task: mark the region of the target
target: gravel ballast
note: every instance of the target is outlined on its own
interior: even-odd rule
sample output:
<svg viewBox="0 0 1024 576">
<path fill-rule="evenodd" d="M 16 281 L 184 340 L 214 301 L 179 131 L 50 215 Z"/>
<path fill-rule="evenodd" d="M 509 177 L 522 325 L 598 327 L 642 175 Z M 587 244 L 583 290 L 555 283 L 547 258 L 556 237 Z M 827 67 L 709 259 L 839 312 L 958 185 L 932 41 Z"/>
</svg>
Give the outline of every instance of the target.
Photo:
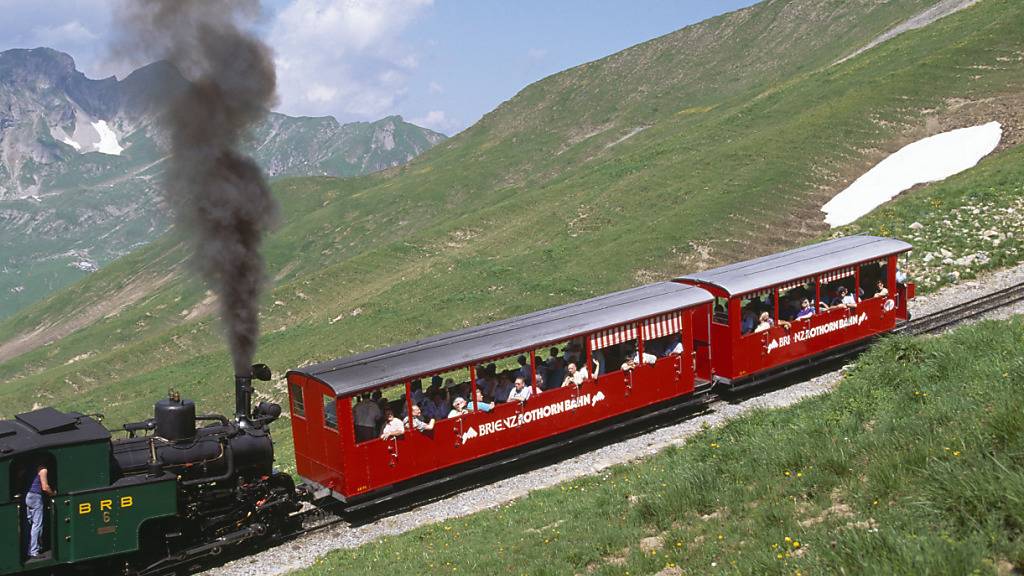
<svg viewBox="0 0 1024 576">
<path fill-rule="evenodd" d="M 357 527 L 342 524 L 226 564 L 203 574 L 223 576 L 270 576 L 309 566 L 320 556 L 337 549 L 357 547 L 385 536 L 404 532 L 423 525 L 469 514 L 497 506 L 526 495 L 531 490 L 548 487 L 582 476 L 599 472 L 610 466 L 648 456 L 670 445 L 682 444 L 705 426 L 716 426 L 753 409 L 784 407 L 831 390 L 842 378 L 842 370 L 822 375 L 733 404 L 717 401 L 709 405 L 707 411 L 682 422 L 652 431 L 540 468 L 511 477 L 500 478 L 491 484 Z M 911 311 L 916 316 L 923 316 L 1024 281 L 1024 264 L 1016 267 L 989 273 L 975 280 L 965 281 L 912 301 Z M 984 318 L 1004 318 L 1024 312 L 1024 303 L 1016 304 L 987 314 Z"/>
</svg>

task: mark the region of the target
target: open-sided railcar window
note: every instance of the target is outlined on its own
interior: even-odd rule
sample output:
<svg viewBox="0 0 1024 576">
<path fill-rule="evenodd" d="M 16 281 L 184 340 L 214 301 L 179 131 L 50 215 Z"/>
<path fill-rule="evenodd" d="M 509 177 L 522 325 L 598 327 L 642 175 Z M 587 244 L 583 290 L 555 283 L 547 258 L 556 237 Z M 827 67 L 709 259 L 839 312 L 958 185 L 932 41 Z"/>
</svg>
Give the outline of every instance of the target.
<svg viewBox="0 0 1024 576">
<path fill-rule="evenodd" d="M 475 372 L 477 389 L 480 390 L 484 402 L 498 404 L 528 399 L 532 394 L 530 362 L 530 352 L 522 352 L 513 354 L 490 361 L 476 367 Z M 528 392 L 517 391 L 515 383 L 518 378 L 523 378 L 524 387 Z"/>
<path fill-rule="evenodd" d="M 655 317 L 646 319 L 641 322 L 641 334 L 644 352 L 659 357 L 664 357 L 674 354 L 680 354 L 683 350 L 683 346 L 681 333 L 682 329 L 682 315 L 678 310 Z"/>
<path fill-rule="evenodd" d="M 438 421 L 448 418 L 453 405 L 458 398 L 466 402 L 468 409 L 472 410 L 472 398 L 469 368 L 462 368 L 432 375 L 424 381 L 425 389 L 418 392 L 416 380 L 412 384 L 412 402 L 420 406 L 423 421 L 428 422 L 432 419 Z"/>
<path fill-rule="evenodd" d="M 850 307 L 856 305 L 855 267 L 836 269 L 821 275 L 819 279 L 821 286 L 821 300 L 823 305 L 833 308 L 845 306 Z"/>
<path fill-rule="evenodd" d="M 598 375 L 610 374 L 634 366 L 638 363 L 638 330 L 635 321 L 600 331 L 590 335 L 593 364 L 599 366 Z M 648 363 L 652 363 L 657 357 L 645 351 L 644 360 Z"/>
<path fill-rule="evenodd" d="M 876 297 L 884 297 L 888 296 L 890 289 L 888 285 L 888 269 L 887 259 L 884 258 L 873 262 L 865 263 L 860 266 L 860 286 L 862 294 L 858 294 L 860 299 L 868 299 Z"/>
<path fill-rule="evenodd" d="M 774 291 L 771 289 L 765 289 L 759 291 L 743 295 L 740 301 L 741 335 L 747 335 L 756 332 L 759 324 L 759 319 L 763 313 L 767 313 L 770 320 L 774 320 Z"/>
<path fill-rule="evenodd" d="M 352 398 L 352 418 L 357 442 L 364 442 L 378 438 L 390 414 L 398 418 L 404 417 L 406 410 L 406 384 L 402 382 L 363 393 L 357 397 Z"/>
<path fill-rule="evenodd" d="M 808 318 L 814 314 L 816 309 L 816 288 L 814 277 L 795 281 L 779 286 L 779 319 L 787 321 L 802 320 Z"/>
</svg>

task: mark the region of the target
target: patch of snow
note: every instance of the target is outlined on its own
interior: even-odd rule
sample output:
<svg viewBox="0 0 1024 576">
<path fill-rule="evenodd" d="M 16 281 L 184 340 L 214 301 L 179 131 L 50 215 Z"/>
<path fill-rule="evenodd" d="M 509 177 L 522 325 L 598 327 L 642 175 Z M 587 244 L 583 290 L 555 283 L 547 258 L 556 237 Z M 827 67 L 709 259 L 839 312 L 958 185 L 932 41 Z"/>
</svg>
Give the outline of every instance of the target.
<svg viewBox="0 0 1024 576">
<path fill-rule="evenodd" d="M 1002 126 L 995 121 L 982 125 L 954 130 L 929 137 L 909 144 L 880 162 L 820 208 L 826 213 L 825 222 L 834 227 L 849 224 L 904 191 L 918 184 L 940 181 L 974 166 L 997 147 L 1002 137 Z"/>
<path fill-rule="evenodd" d="M 61 141 L 73 147 L 77 151 L 81 151 L 81 145 L 70 138 L 66 136 Z"/>
<path fill-rule="evenodd" d="M 112 155 L 120 155 L 124 148 L 118 142 L 116 134 L 110 129 L 105 120 L 100 120 L 96 122 L 92 122 L 92 125 L 99 135 L 100 140 L 95 145 L 95 150 L 100 153 Z"/>
</svg>

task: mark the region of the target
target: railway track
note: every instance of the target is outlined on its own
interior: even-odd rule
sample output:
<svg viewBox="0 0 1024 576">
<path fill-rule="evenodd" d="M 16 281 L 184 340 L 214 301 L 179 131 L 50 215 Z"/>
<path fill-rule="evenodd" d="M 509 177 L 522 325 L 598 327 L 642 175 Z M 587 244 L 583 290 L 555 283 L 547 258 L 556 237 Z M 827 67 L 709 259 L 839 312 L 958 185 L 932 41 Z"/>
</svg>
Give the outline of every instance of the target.
<svg viewBox="0 0 1024 576">
<path fill-rule="evenodd" d="M 1024 283 L 1019 283 L 1008 287 L 979 297 L 949 308 L 915 319 L 898 327 L 895 332 L 899 333 L 920 334 L 935 333 L 965 321 L 976 318 L 987 313 L 1016 303 L 1024 300 Z"/>
<path fill-rule="evenodd" d="M 479 479 L 475 481 L 465 482 L 443 492 L 436 492 L 425 498 L 366 507 L 356 515 L 346 514 L 340 504 L 329 508 L 315 507 L 296 513 L 293 517 L 299 525 L 296 529 L 272 539 L 269 548 L 343 524 L 352 525 L 362 524 L 448 497 L 455 493 L 471 489 L 486 483 L 487 479 Z M 1001 308 L 1024 301 L 1024 283 L 1019 283 L 936 312 L 915 318 L 896 327 L 894 333 L 917 335 L 935 333 Z M 755 396 L 784 385 L 781 381 L 792 377 L 793 373 L 784 373 L 770 380 L 757 382 L 758 386 L 745 389 L 742 393 L 708 390 L 699 405 L 722 399 L 727 395 L 734 401 Z M 637 435 L 665 425 L 665 419 L 675 413 L 687 411 L 686 417 L 694 416 L 693 403 L 682 403 L 674 407 L 666 407 L 644 418 L 645 424 L 638 424 L 630 435 Z M 798 374 L 806 374 L 815 368 L 832 367 L 839 361 L 847 360 L 867 348 L 868 342 L 835 354 L 823 357 L 817 362 L 800 368 Z"/>
</svg>

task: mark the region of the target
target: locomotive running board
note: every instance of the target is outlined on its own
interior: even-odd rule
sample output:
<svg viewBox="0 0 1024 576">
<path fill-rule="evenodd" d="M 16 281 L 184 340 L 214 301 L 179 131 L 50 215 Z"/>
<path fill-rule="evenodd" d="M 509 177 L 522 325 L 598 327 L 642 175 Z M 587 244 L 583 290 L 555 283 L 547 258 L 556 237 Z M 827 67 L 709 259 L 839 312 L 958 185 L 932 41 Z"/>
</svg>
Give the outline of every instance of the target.
<svg viewBox="0 0 1024 576">
<path fill-rule="evenodd" d="M 568 432 L 518 448 L 511 449 L 482 463 L 463 464 L 438 472 L 440 476 L 424 482 L 417 482 L 411 485 L 394 485 L 392 490 L 378 497 L 351 503 L 342 503 L 344 512 L 351 513 L 382 505 L 390 501 L 458 481 L 477 474 L 511 465 L 519 461 L 538 456 L 555 449 L 592 439 L 617 430 L 678 411 L 703 406 L 715 399 L 709 393 L 711 385 L 707 384 L 687 395 L 667 400 L 647 408 L 606 421 L 594 423 L 580 429 Z M 474 484 L 457 488 L 454 492 L 471 489 Z M 426 500 L 413 505 L 420 506 L 433 500 Z M 441 495 L 437 498 L 442 498 L 448 495 Z"/>
</svg>

